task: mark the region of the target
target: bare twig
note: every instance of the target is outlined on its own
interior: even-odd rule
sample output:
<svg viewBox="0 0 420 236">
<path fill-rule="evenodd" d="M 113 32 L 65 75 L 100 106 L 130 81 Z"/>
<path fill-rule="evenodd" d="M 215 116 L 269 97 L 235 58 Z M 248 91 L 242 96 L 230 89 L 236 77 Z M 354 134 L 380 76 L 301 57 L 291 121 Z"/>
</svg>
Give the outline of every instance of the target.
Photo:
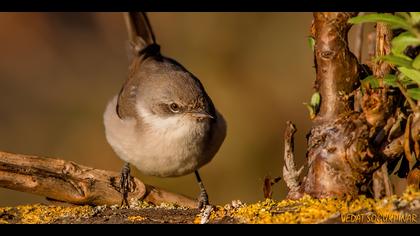
<svg viewBox="0 0 420 236">
<path fill-rule="evenodd" d="M 376 38 L 375 42 L 376 42 L 375 56 L 378 57 L 390 54 L 391 52 L 391 48 L 392 32 L 388 24 L 382 22 L 378 22 L 376 26 Z M 373 74 L 378 78 L 383 78 L 384 76 L 385 75 L 389 73 L 391 69 L 391 66 L 387 62 L 379 60 L 380 61 L 376 61 L 376 62 L 372 68 Z M 382 86 L 382 83 L 379 84 Z"/>
<path fill-rule="evenodd" d="M 81 205 L 85 204 L 92 205 L 112 205 L 121 203 L 122 197 L 119 191 L 119 182 L 120 174 L 116 172 L 96 169 L 80 165 L 70 161 L 56 159 L 3 152 L 0 152 L 0 187 L 11 189 L 43 196 L 58 201 Z M 193 208 L 198 206 L 197 202 L 184 196 L 173 193 L 145 184 L 136 178 L 132 178 L 133 188 L 128 197 L 131 200 L 142 199 L 158 205 L 163 202 L 175 203 L 179 205 Z"/>
<path fill-rule="evenodd" d="M 386 196 L 390 196 L 394 194 L 393 191 L 392 185 L 390 179 L 389 180 L 388 169 L 386 163 L 382 165 L 381 170 L 383 177 L 385 189 L 385 192 Z"/>
<path fill-rule="evenodd" d="M 410 145 L 410 136 L 412 120 L 412 115 L 411 113 L 407 119 L 407 122 L 404 134 L 404 140 L 403 145 L 404 149 L 404 153 L 407 160 L 410 164 L 410 168 L 411 167 L 414 165 L 415 159 L 412 157 Z"/>
<path fill-rule="evenodd" d="M 284 156 L 285 164 L 283 167 L 283 176 L 287 186 L 289 189 L 288 198 L 296 198 L 300 195 L 299 191 L 300 185 L 300 176 L 303 170 L 303 166 L 297 171 L 294 161 L 294 135 L 296 131 L 295 125 L 291 121 L 287 121 L 286 124 L 285 137 L 284 135 L 285 145 L 285 149 Z"/>
<path fill-rule="evenodd" d="M 273 191 L 272 186 L 281 180 L 281 177 L 277 177 L 273 178 L 268 175 L 264 178 L 263 189 L 264 198 L 268 199 L 267 198 L 271 199 L 272 197 Z"/>
<path fill-rule="evenodd" d="M 367 106 L 365 110 L 366 118 L 372 126 L 381 126 L 391 113 L 392 101 L 388 95 L 387 96 L 388 87 L 383 84 L 383 77 L 390 72 L 391 68 L 388 62 L 381 61 L 377 61 L 373 58 L 373 62 L 371 68 L 375 77 L 379 78 L 380 89 L 372 91 L 372 93 L 366 95 L 366 101 L 378 101 L 372 106 Z M 376 26 L 375 51 L 375 56 L 377 57 L 387 55 L 391 52 L 391 46 L 392 32 L 390 28 L 386 23 L 378 22 Z M 386 196 L 392 195 L 392 186 L 389 177 L 387 167 L 387 161 L 373 174 L 373 187 L 375 198 L 381 198 L 385 195 Z"/>
</svg>

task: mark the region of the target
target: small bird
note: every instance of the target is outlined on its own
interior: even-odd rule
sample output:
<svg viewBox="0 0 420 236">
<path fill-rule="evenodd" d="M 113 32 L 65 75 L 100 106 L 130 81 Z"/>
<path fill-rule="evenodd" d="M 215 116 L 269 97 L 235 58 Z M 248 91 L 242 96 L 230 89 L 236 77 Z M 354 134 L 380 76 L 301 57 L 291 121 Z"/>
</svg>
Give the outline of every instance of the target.
<svg viewBox="0 0 420 236">
<path fill-rule="evenodd" d="M 199 174 L 198 169 L 212 160 L 222 144 L 226 135 L 226 123 L 222 115 L 218 112 L 199 79 L 192 74 L 177 61 L 163 56 L 157 43 L 146 13 L 136 12 L 124 13 L 129 39 L 130 62 L 128 76 L 118 95 L 114 96 L 108 104 L 104 113 L 104 122 L 106 139 L 115 152 L 125 163 L 122 169 L 120 186 L 123 197 L 123 205 L 129 205 L 127 198 L 130 187 L 130 164 L 134 166 L 142 173 L 146 175 L 161 177 L 173 177 L 186 175 L 194 172 L 200 188 L 199 209 L 209 205 L 208 196 Z"/>
</svg>

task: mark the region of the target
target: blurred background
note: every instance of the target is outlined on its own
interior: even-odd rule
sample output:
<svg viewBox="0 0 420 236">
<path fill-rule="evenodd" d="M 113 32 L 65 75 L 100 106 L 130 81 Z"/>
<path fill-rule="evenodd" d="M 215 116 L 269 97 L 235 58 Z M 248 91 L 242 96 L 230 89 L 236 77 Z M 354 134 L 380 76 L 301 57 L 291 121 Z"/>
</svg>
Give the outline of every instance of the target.
<svg viewBox="0 0 420 236">
<path fill-rule="evenodd" d="M 263 199 L 262 187 L 264 175 L 281 176 L 283 163 L 283 133 L 286 120 L 292 120 L 298 127 L 295 146 L 298 166 L 304 163 L 306 146 L 305 137 L 311 126 L 307 110 L 302 104 L 311 98 L 314 74 L 312 53 L 307 40 L 312 17 L 312 13 L 150 13 L 149 17 L 163 54 L 176 59 L 200 79 L 219 110 L 223 113 L 228 124 L 227 138 L 213 161 L 200 170 L 212 204 L 225 204 L 237 198 L 247 203 Z M 10 152 L 60 158 L 96 168 L 119 171 L 123 163 L 113 152 L 105 139 L 102 115 L 108 100 L 119 91 L 127 74 L 128 60 L 126 52 L 126 31 L 121 13 L 0 13 L 0 150 Z M 133 174 L 147 183 L 192 197 L 198 197 L 199 191 L 194 175 L 164 179 L 144 176 L 134 169 Z M 7 206 L 46 201 L 42 197 L 0 188 L 0 206 Z M 281 180 L 274 188 L 274 199 L 283 199 L 286 195 L 286 186 Z"/>
</svg>

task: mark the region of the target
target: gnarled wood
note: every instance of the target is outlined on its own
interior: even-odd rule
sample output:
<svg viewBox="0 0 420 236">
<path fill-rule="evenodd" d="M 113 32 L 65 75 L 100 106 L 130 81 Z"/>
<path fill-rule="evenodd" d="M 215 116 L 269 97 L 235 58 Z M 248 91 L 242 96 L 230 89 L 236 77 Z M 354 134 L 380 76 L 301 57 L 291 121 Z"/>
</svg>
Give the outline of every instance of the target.
<svg viewBox="0 0 420 236">
<path fill-rule="evenodd" d="M 356 196 L 360 194 L 371 194 L 370 190 L 373 182 L 377 197 L 392 194 L 392 187 L 388 178 L 387 164 L 400 158 L 403 153 L 407 156 L 411 156 L 410 137 L 414 142 L 414 153 L 420 153 L 420 132 L 417 125 L 407 122 L 405 136 L 395 137 L 400 134 L 391 131 L 395 122 L 399 122 L 399 113 L 395 113 L 396 103 L 395 94 L 390 93 L 382 78 L 391 71 L 390 65 L 383 61 L 378 60 L 371 63 L 373 74 L 379 81 L 379 87 L 367 85 L 359 86 L 359 72 L 361 67 L 353 54 L 349 50 L 347 36 L 350 26 L 347 20 L 358 14 L 342 12 L 321 12 L 314 14 L 314 19 L 311 29 L 312 36 L 315 40 L 315 59 L 316 75 L 315 88 L 321 95 L 320 109 L 314 120 L 314 126 L 308 135 L 308 149 L 307 154 L 308 172 L 301 185 L 300 193 L 305 193 L 318 198 L 334 196 L 338 197 L 347 196 Z M 392 33 L 385 23 L 378 23 L 376 34 L 374 56 L 382 56 L 390 53 Z M 418 184 L 419 175 L 416 167 L 410 174 L 410 183 Z M 376 170 L 375 178 L 372 182 L 373 174 Z M 360 95 L 362 89 L 366 91 Z"/>
<path fill-rule="evenodd" d="M 47 198 L 63 202 L 81 205 L 85 204 L 90 205 L 109 205 L 120 204 L 122 200 L 122 196 L 119 190 L 120 173 L 116 172 L 97 169 L 77 164 L 73 162 L 57 159 L 9 153 L 5 152 L 0 152 L 0 187 L 26 192 L 47 197 Z M 133 189 L 129 194 L 128 199 L 142 199 L 158 205 L 163 202 L 175 203 L 179 205 L 193 208 L 199 206 L 196 201 L 181 195 L 173 193 L 145 184 L 138 179 L 132 177 Z"/>
<path fill-rule="evenodd" d="M 315 125 L 308 136 L 308 149 L 307 154 L 309 171 L 303 182 L 301 191 L 316 197 L 340 196 L 349 195 L 355 196 L 359 193 L 360 185 L 365 183 L 366 175 L 370 174 L 380 166 L 376 161 L 369 148 L 369 127 L 363 115 L 353 111 L 350 100 L 351 95 L 358 86 L 359 64 L 356 58 L 351 52 L 348 45 L 347 35 L 351 25 L 346 22 L 358 13 L 338 12 L 320 12 L 314 14 L 314 20 L 311 30 L 316 42 L 315 47 L 316 80 L 315 87 L 321 95 L 321 103 L 319 112 L 314 120 Z"/>
<path fill-rule="evenodd" d="M 301 188 L 300 176 L 303 170 L 303 166 L 297 171 L 294 161 L 294 135 L 297 131 L 295 125 L 290 121 L 286 121 L 286 128 L 284 136 L 285 145 L 284 156 L 285 165 L 283 167 L 283 177 L 289 190 L 288 194 L 288 198 L 293 199 L 297 199 L 302 196 L 300 188 Z"/>
</svg>

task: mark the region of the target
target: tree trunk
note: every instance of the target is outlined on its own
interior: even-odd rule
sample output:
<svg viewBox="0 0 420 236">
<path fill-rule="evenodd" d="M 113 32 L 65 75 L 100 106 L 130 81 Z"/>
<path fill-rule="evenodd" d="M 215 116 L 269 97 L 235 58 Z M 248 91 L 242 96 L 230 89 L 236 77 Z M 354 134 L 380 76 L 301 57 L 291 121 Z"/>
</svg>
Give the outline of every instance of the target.
<svg viewBox="0 0 420 236">
<path fill-rule="evenodd" d="M 285 155 L 284 178 L 290 190 L 288 198 L 299 198 L 305 193 L 317 198 L 355 196 L 362 194 L 379 198 L 394 193 L 389 178 L 389 171 L 393 171 L 397 162 L 402 159 L 399 175 L 407 177 L 408 183 L 414 184 L 418 187 L 420 180 L 420 165 L 413 156 L 419 157 L 420 151 L 420 118 L 418 106 L 409 97 L 405 88 L 400 83 L 399 90 L 391 92 L 389 87 L 383 81 L 384 76 L 392 71 L 390 65 L 383 61 L 371 58 L 370 69 L 378 86 L 371 85 L 369 81 L 361 83 L 362 75 L 362 69 L 366 77 L 367 67 L 359 63 L 349 49 L 347 35 L 351 26 L 347 21 L 353 17 L 358 13 L 332 12 L 314 13 L 314 19 L 311 29 L 312 36 L 315 40 L 315 57 L 316 79 L 314 88 L 320 95 L 319 109 L 312 118 L 314 125 L 307 137 L 308 143 L 307 155 L 308 173 L 300 182 L 300 172 L 295 169 L 293 162 L 290 158 L 293 154 Z M 387 55 L 391 52 L 391 46 L 392 32 L 385 23 L 377 23 L 375 38 L 370 37 L 369 55 L 376 57 Z M 406 118 L 406 123 L 401 123 L 403 101 L 402 97 L 406 97 L 408 103 L 413 113 Z M 294 150 L 290 143 L 286 137 L 285 150 Z M 291 123 L 287 122 L 286 135 L 295 133 L 290 131 Z"/>
</svg>

